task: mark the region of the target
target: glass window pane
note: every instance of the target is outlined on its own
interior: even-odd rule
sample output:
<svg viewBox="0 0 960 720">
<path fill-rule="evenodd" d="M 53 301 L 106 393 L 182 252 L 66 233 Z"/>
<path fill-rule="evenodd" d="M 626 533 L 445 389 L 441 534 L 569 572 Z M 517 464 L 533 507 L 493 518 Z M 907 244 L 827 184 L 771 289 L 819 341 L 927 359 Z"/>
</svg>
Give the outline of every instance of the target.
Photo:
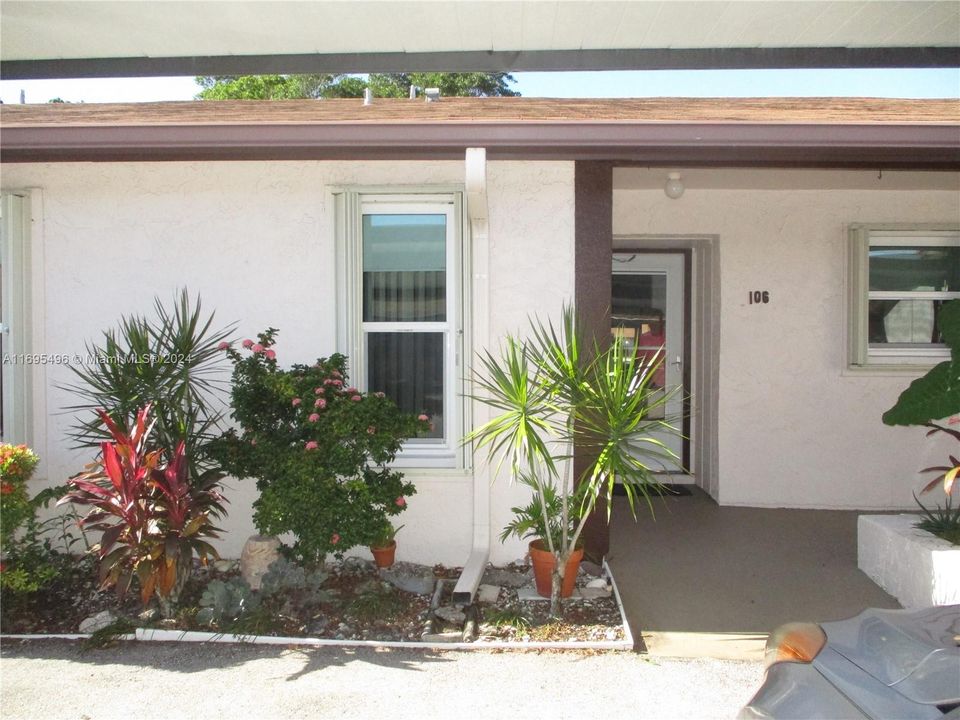
<svg viewBox="0 0 960 720">
<path fill-rule="evenodd" d="M 373 332 L 366 335 L 367 342 L 368 390 L 384 392 L 405 412 L 429 415 L 433 427 L 431 431 L 421 437 L 434 438 L 444 438 L 444 333 L 403 333 Z"/>
<path fill-rule="evenodd" d="M 613 274 L 612 279 L 611 322 L 613 335 L 623 337 L 627 350 L 635 348 L 638 359 L 648 359 L 652 361 L 665 343 L 666 335 L 666 275 L 662 273 L 642 274 Z M 657 370 L 653 380 L 654 386 L 662 388 L 665 383 L 665 365 L 661 364 Z"/>
<path fill-rule="evenodd" d="M 872 246 L 869 251 L 869 290 L 874 291 L 941 291 L 960 292 L 960 246 Z"/>
<path fill-rule="evenodd" d="M 942 306 L 948 300 L 908 300 L 869 300 L 869 341 L 870 345 L 881 344 L 939 344 L 943 342 L 937 323 L 937 317 Z"/>
<path fill-rule="evenodd" d="M 362 220 L 363 266 L 363 321 L 375 322 L 446 321 L 446 214 L 364 214 Z"/>
</svg>

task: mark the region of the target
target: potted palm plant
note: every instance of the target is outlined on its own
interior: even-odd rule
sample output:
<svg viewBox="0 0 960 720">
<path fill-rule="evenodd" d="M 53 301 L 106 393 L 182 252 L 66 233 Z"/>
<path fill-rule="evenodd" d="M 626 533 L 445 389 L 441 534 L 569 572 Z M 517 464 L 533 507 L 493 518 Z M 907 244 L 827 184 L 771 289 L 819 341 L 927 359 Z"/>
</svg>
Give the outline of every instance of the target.
<svg viewBox="0 0 960 720">
<path fill-rule="evenodd" d="M 523 540 L 532 538 L 528 548 L 534 570 L 535 583 L 538 593 L 545 597 L 551 597 L 553 570 L 557 560 L 549 548 L 548 541 L 555 549 L 562 546 L 564 533 L 573 534 L 579 523 L 583 492 L 589 488 L 584 482 L 578 485 L 570 498 L 566 527 L 561 526 L 563 514 L 561 494 L 554 483 L 550 482 L 540 484 L 534 479 L 522 474 L 520 480 L 534 491 L 529 504 L 511 508 L 514 518 L 504 529 L 499 537 L 503 543 L 512 534 Z M 572 594 L 579 566 L 583 556 L 583 545 L 578 541 L 566 564 L 559 598 L 567 598 Z M 542 490 L 542 498 L 537 492 Z"/>
<path fill-rule="evenodd" d="M 507 464 L 512 480 L 532 487 L 532 505 L 515 509 L 515 521 L 506 528 L 503 538 L 512 533 L 525 537 L 535 534 L 554 560 L 550 568 L 551 615 L 558 614 L 563 580 L 576 572 L 575 559 L 586 522 L 602 497 L 606 498 L 608 515 L 615 484 L 622 485 L 635 518 L 638 498 L 644 500 L 652 512 L 651 490 L 658 485 L 654 472 L 681 464 L 675 454 L 659 439 L 665 433 L 677 433 L 673 418 L 664 417 L 663 409 L 672 392 L 656 388 L 653 379 L 663 355 L 638 359 L 617 336 L 606 349 L 585 340 L 583 329 L 571 307 L 563 310 L 561 328 L 533 319 L 528 340 L 507 336 L 499 356 L 483 352 L 474 380 L 475 399 L 493 408 L 495 416 L 466 436 L 500 468 Z M 589 460 L 583 472 L 574 478 L 573 449 L 575 444 Z"/>
</svg>

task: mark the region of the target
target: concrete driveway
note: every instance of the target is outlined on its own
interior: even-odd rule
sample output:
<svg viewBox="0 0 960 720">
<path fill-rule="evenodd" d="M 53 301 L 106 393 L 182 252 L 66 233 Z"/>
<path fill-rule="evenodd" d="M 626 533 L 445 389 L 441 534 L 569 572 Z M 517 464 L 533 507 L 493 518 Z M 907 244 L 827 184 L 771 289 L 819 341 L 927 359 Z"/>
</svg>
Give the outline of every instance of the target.
<svg viewBox="0 0 960 720">
<path fill-rule="evenodd" d="M 732 718 L 761 683 L 763 671 L 759 662 L 653 659 L 631 653 L 608 654 L 381 651 L 362 649 L 284 649 L 279 647 L 125 642 L 110 648 L 82 653 L 77 644 L 64 641 L 6 642 L 0 650 L 0 702 L 3 718 L 101 720 L 112 718 L 205 718 L 379 718 L 427 720 L 434 718 L 586 718 Z"/>
</svg>

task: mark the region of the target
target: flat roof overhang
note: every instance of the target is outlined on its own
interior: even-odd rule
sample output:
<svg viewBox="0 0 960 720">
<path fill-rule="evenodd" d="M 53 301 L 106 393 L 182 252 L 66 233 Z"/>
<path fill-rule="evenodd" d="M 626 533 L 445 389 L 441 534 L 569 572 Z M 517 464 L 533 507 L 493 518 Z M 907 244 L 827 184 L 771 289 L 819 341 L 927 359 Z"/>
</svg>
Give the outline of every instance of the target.
<svg viewBox="0 0 960 720">
<path fill-rule="evenodd" d="M 736 123 L 507 122 L 391 123 L 264 124 L 95 126 L 5 126 L 0 137 L 0 162 L 247 160 L 462 160 L 466 147 L 486 147 L 489 160 L 604 160 L 618 163 L 748 167 L 838 167 L 960 170 L 960 127 L 954 124 L 899 125 L 895 124 Z"/>
<path fill-rule="evenodd" d="M 960 47 L 780 47 L 774 48 L 735 47 L 731 48 L 665 48 L 498 51 L 479 51 L 310 54 L 95 58 L 10 60 L 0 63 L 0 80 L 28 79 L 93 78 L 163 76 L 398 72 L 487 72 L 743 69 L 894 68 L 941 68 L 960 67 Z"/>
<path fill-rule="evenodd" d="M 859 67 L 960 67 L 960 17 L 955 0 L 727 0 L 720 2 L 681 0 L 510 0 L 458 0 L 443 3 L 432 0 L 248 0 L 232 3 L 192 0 L 173 3 L 159 0 L 4 0 L 0 5 L 0 73 L 4 79 L 21 78 L 353 72 L 476 71 Z"/>
</svg>

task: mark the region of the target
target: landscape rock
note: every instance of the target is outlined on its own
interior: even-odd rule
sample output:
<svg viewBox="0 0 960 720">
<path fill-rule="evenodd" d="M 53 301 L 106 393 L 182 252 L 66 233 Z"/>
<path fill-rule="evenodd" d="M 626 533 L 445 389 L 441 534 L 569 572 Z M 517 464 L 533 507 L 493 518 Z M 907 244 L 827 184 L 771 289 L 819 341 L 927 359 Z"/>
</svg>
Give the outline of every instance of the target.
<svg viewBox="0 0 960 720">
<path fill-rule="evenodd" d="M 500 592 L 500 587 L 495 585 L 481 584 L 478 589 L 477 601 L 485 603 L 492 604 L 497 602 Z"/>
<path fill-rule="evenodd" d="M 466 618 L 465 613 L 457 608 L 450 606 L 443 606 L 438 608 L 434 611 L 435 615 L 443 621 L 455 626 L 462 626 Z"/>
<path fill-rule="evenodd" d="M 608 584 L 607 579 L 598 577 L 586 583 L 585 588 L 597 588 L 606 589 Z"/>
<path fill-rule="evenodd" d="M 245 544 L 242 551 L 240 563 L 241 575 L 252 590 L 260 590 L 262 577 L 267 571 L 270 565 L 280 557 L 279 553 L 280 543 L 278 538 L 271 536 L 254 535 L 250 537 Z"/>
<path fill-rule="evenodd" d="M 85 619 L 79 624 L 79 633 L 93 633 L 109 626 L 117 621 L 118 617 L 110 610 L 105 610 Z"/>
<path fill-rule="evenodd" d="M 589 575 L 596 577 L 600 576 L 604 572 L 601 566 L 589 560 L 583 560 L 580 564 L 580 570 Z"/>
<path fill-rule="evenodd" d="M 342 562 L 343 569 L 346 571 L 359 573 L 368 571 L 373 565 L 372 561 L 359 557 L 353 556 L 344 558 Z"/>
<path fill-rule="evenodd" d="M 482 578 L 482 583 L 490 585 L 494 585 L 511 588 L 518 588 L 528 584 L 533 580 L 532 568 L 522 573 L 503 568 L 488 567 L 485 572 Z"/>
<path fill-rule="evenodd" d="M 610 597 L 611 591 L 605 585 L 602 587 L 585 587 L 580 590 L 581 597 L 586 600 L 605 598 Z"/>
<path fill-rule="evenodd" d="M 322 635 L 328 626 L 328 622 L 324 617 L 315 619 L 305 626 L 304 630 L 309 634 L 314 635 Z"/>
<path fill-rule="evenodd" d="M 226 573 L 237 569 L 239 562 L 238 560 L 224 559 L 217 560 L 212 563 L 214 569 L 221 573 Z"/>
<path fill-rule="evenodd" d="M 145 622 L 151 622 L 155 620 L 159 617 L 160 613 L 158 607 L 149 607 L 138 614 L 138 620 Z"/>
<path fill-rule="evenodd" d="M 438 633 L 424 633 L 421 637 L 421 642 L 449 643 L 462 642 L 462 633 L 459 631 L 450 631 Z"/>
<path fill-rule="evenodd" d="M 430 569 L 409 571 L 404 568 L 395 567 L 380 572 L 381 578 L 400 590 L 420 595 L 432 594 L 437 580 Z"/>
</svg>

